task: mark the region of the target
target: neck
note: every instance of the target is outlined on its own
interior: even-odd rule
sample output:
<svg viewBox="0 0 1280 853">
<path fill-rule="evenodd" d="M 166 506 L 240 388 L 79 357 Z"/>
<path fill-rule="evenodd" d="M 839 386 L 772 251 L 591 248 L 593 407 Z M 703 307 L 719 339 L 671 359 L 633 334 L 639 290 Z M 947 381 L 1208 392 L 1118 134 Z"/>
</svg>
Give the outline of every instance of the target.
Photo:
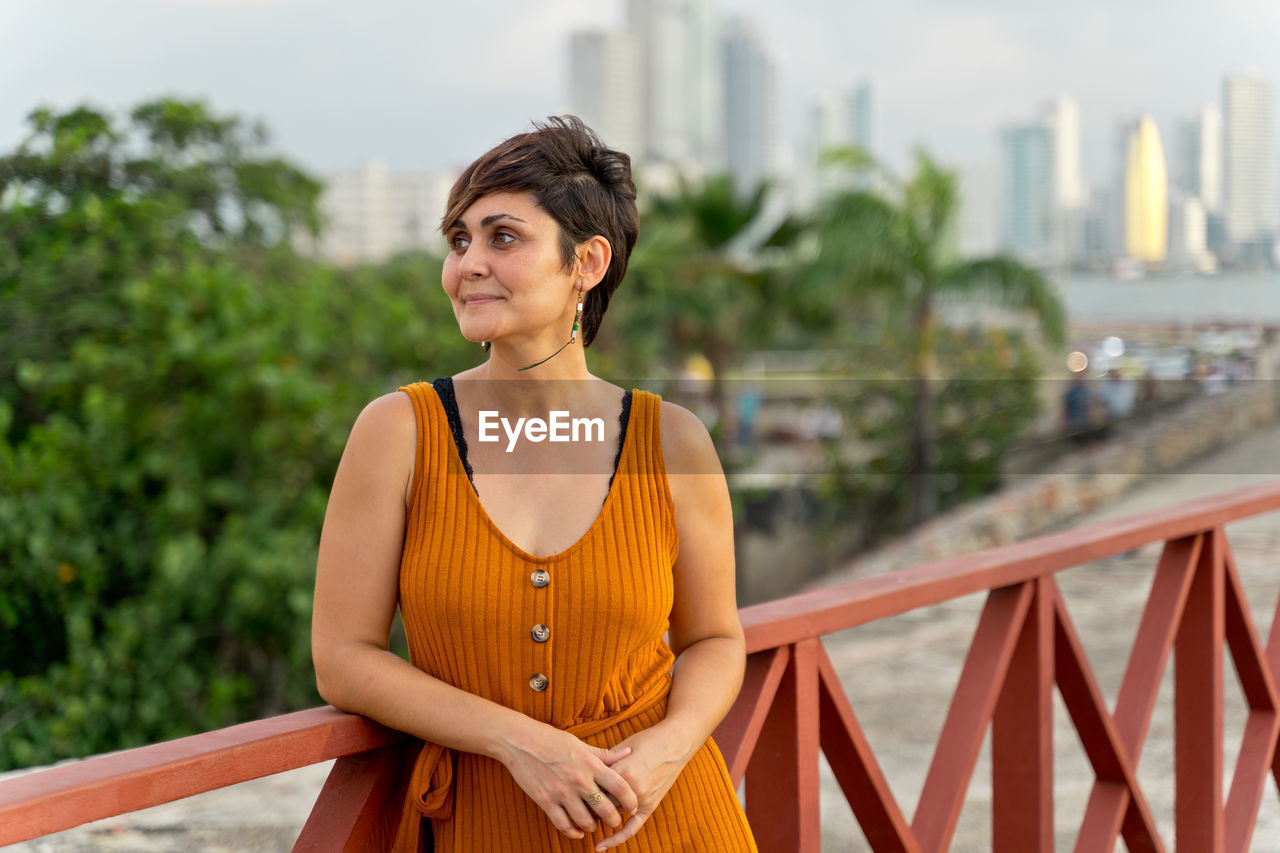
<svg viewBox="0 0 1280 853">
<path fill-rule="evenodd" d="M 537 370 L 500 376 L 493 371 L 486 371 L 483 364 L 468 378 L 476 380 L 473 398 L 481 408 L 495 409 L 510 417 L 546 417 L 548 412 L 556 410 L 576 412 L 586 404 L 599 380 L 584 370 L 579 374 L 571 376 L 562 371 L 559 375 L 530 377 Z"/>
<path fill-rule="evenodd" d="M 481 367 L 485 378 L 497 380 L 528 379 L 586 379 L 591 377 L 586 365 L 585 356 L 581 340 L 567 341 L 563 339 L 557 343 L 548 344 L 540 342 L 529 345 L 506 346 L 496 343 L 492 346 L 488 359 Z"/>
</svg>

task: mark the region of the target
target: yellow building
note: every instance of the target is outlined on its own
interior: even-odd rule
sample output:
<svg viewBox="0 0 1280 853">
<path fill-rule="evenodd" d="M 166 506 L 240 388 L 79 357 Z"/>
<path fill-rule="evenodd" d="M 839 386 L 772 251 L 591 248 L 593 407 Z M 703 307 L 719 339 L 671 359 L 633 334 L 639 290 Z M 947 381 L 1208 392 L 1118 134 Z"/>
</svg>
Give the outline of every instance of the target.
<svg viewBox="0 0 1280 853">
<path fill-rule="evenodd" d="M 1151 264 L 1163 263 L 1167 255 L 1168 233 L 1168 183 L 1165 157 L 1156 124 L 1150 116 L 1142 116 L 1129 137 L 1125 183 L 1125 249 L 1130 257 Z"/>
</svg>

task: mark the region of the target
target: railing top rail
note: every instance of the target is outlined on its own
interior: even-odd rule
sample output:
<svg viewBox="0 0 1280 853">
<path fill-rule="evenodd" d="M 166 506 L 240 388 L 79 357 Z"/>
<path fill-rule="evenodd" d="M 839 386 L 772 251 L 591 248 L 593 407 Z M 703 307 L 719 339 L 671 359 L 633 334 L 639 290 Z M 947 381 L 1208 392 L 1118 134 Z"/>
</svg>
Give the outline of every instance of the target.
<svg viewBox="0 0 1280 853">
<path fill-rule="evenodd" d="M 257 778 L 384 746 L 406 737 L 371 721 L 327 706 L 287 714 L 121 752 L 104 755 L 0 782 L 0 846 L 48 834 L 88 822 L 164 803 Z"/>
<path fill-rule="evenodd" d="M 857 580 L 743 608 L 741 614 L 750 653 L 790 644 L 967 595 L 1017 583 L 1154 542 L 1194 535 L 1232 521 L 1280 509 L 1280 479 L 1114 520 L 1091 524 L 971 554 Z"/>
</svg>

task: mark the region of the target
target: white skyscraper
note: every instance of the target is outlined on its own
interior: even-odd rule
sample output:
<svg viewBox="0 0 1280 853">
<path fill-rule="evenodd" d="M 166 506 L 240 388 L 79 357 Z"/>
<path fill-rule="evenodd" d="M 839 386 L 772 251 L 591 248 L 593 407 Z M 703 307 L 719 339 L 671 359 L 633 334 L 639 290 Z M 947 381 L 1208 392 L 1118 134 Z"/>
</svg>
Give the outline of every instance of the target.
<svg viewBox="0 0 1280 853">
<path fill-rule="evenodd" d="M 725 158 L 725 119 L 723 111 L 724 95 L 721 19 L 718 0 L 686 0 L 689 29 L 690 66 L 693 70 L 693 77 L 685 82 L 692 96 L 688 105 L 695 157 L 712 168 L 720 168 Z"/>
<path fill-rule="evenodd" d="M 711 171 L 722 167 L 724 159 L 723 114 L 723 80 L 721 74 L 721 51 L 717 10 L 714 0 L 628 0 L 628 30 L 636 42 L 640 67 L 642 151 L 639 159 L 659 161 Z"/>
<path fill-rule="evenodd" d="M 1197 191 L 1206 213 L 1211 215 L 1221 213 L 1223 201 L 1223 115 L 1217 106 L 1212 104 L 1204 107 L 1200 114 L 1198 133 L 1199 149 Z"/>
<path fill-rule="evenodd" d="M 1191 269 L 1200 272 L 1213 272 L 1216 267 L 1216 260 L 1207 247 L 1207 216 L 1203 202 L 1198 196 L 1182 196 L 1171 201 L 1169 208 L 1168 230 L 1169 236 L 1168 259 L 1176 268 Z"/>
<path fill-rule="evenodd" d="M 825 153 L 835 149 L 856 147 L 869 154 L 874 154 L 872 130 L 873 108 L 873 92 L 870 82 L 863 81 L 851 90 L 832 90 L 819 94 L 813 101 L 806 152 L 806 160 L 801 170 L 800 205 L 805 208 L 816 202 L 824 193 L 858 187 L 863 188 L 870 186 L 871 171 L 857 174 L 844 167 L 824 167 L 821 162 Z"/>
<path fill-rule="evenodd" d="M 444 251 L 444 242 L 438 228 L 455 175 L 446 173 L 393 173 L 382 161 L 372 160 L 354 170 L 331 173 L 325 176 L 325 187 L 319 203 L 326 224 L 314 253 L 344 265 L 365 261 L 380 261 L 400 252 L 419 250 Z"/>
<path fill-rule="evenodd" d="M 723 54 L 724 68 L 726 164 L 740 190 L 750 191 L 762 181 L 776 176 L 780 172 L 782 155 L 782 137 L 778 96 L 778 69 L 755 28 L 746 19 L 734 18 L 727 22 L 724 32 Z"/>
<path fill-rule="evenodd" d="M 1081 162 L 1081 137 L 1078 106 L 1072 98 L 1061 96 L 1049 102 L 1044 109 L 1044 122 L 1052 135 L 1053 177 L 1053 195 L 1050 230 L 1050 260 L 1056 266 L 1064 266 L 1082 252 L 1085 194 Z"/>
<path fill-rule="evenodd" d="M 1277 230 L 1277 200 L 1275 186 L 1274 92 L 1271 83 L 1253 74 L 1238 74 L 1227 78 L 1224 85 L 1224 207 L 1228 241 L 1238 245 L 1268 242 Z"/>
<path fill-rule="evenodd" d="M 1053 140 L 1054 180 L 1054 204 L 1059 210 L 1072 211 L 1079 209 L 1084 204 L 1084 187 L 1081 164 L 1081 139 L 1078 106 L 1070 97 L 1059 97 L 1050 103 L 1046 109 L 1046 121 L 1052 132 Z"/>
<path fill-rule="evenodd" d="M 642 78 L 636 42 L 629 32 L 585 31 L 572 34 L 570 41 L 570 109 L 596 131 L 607 144 L 639 159 L 642 153 Z"/>
</svg>

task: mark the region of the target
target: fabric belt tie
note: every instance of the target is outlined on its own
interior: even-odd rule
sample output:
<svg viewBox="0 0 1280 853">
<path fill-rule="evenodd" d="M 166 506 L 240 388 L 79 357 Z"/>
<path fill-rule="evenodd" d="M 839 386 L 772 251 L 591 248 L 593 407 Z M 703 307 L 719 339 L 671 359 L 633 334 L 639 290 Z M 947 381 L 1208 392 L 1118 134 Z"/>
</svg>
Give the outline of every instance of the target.
<svg viewBox="0 0 1280 853">
<path fill-rule="evenodd" d="M 423 819 L 447 820 L 452 816 L 454 796 L 455 750 L 430 742 L 423 742 L 409 779 L 404 807 L 393 849 L 394 853 L 418 853 L 421 844 Z M 581 739 L 609 729 L 648 710 L 666 697 L 669 690 L 669 677 L 658 680 L 630 706 L 616 715 L 598 720 L 589 720 L 569 727 L 565 731 Z"/>
</svg>

